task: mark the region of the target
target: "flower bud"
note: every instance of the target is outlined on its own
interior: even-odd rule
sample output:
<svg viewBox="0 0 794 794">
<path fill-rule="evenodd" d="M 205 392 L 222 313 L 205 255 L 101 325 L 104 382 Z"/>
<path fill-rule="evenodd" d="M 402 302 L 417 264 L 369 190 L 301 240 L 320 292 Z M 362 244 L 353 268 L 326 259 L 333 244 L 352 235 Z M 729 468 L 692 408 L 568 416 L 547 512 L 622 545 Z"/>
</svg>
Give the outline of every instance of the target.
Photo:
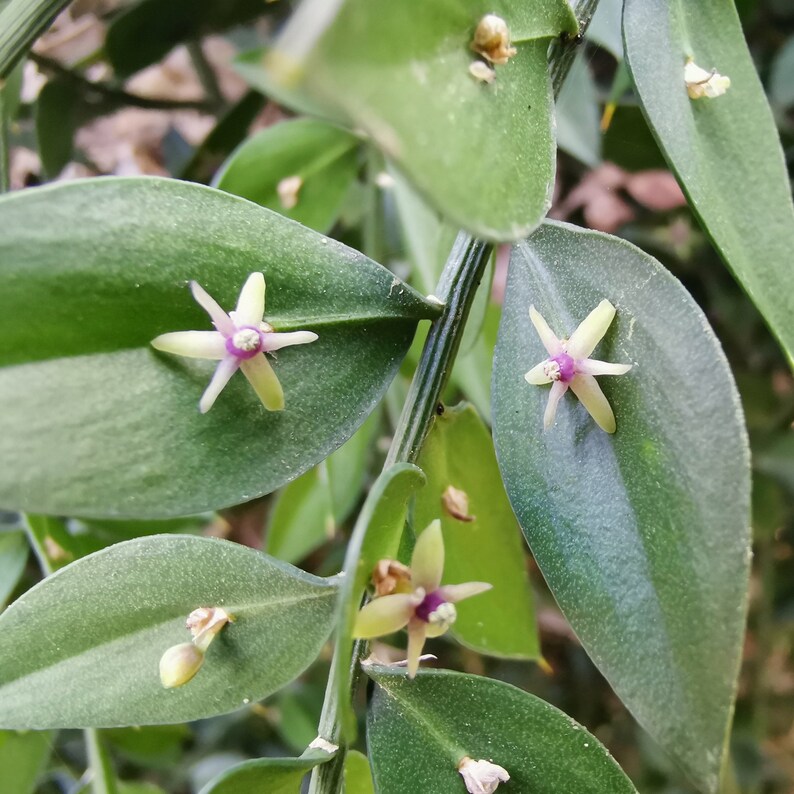
<svg viewBox="0 0 794 794">
<path fill-rule="evenodd" d="M 194 677 L 204 662 L 204 652 L 191 643 L 183 643 L 171 647 L 160 658 L 159 669 L 161 682 L 164 688 L 175 688 L 184 685 Z"/>
</svg>

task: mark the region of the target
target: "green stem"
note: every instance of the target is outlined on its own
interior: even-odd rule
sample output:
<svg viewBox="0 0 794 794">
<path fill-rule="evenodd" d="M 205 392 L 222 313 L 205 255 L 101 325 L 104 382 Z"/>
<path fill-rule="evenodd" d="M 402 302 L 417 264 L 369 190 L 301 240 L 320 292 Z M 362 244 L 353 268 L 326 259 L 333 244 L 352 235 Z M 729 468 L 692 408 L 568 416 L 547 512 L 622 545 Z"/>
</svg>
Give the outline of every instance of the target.
<svg viewBox="0 0 794 794">
<path fill-rule="evenodd" d="M 90 783 L 93 794 L 117 794 L 118 789 L 115 776 L 107 753 L 102 743 L 97 729 L 89 728 L 84 730 L 90 775 Z"/>
<path fill-rule="evenodd" d="M 207 58 L 199 40 L 186 43 L 186 48 L 190 57 L 191 61 L 209 102 L 219 113 L 225 105 L 225 100 L 219 84 L 215 70 Z"/>
<path fill-rule="evenodd" d="M 142 97 L 124 90 L 102 82 L 93 82 L 77 72 L 65 67 L 54 59 L 34 53 L 30 53 L 29 58 L 42 70 L 71 82 L 88 98 L 96 102 L 96 98 L 122 106 L 132 106 L 147 110 L 195 110 L 206 113 L 210 112 L 214 109 L 205 101 L 182 101 Z"/>
<path fill-rule="evenodd" d="M 468 315 L 492 248 L 490 243 L 475 239 L 466 232 L 459 232 L 443 271 L 435 294 L 444 304 L 442 315 L 433 324 L 429 333 L 384 465 L 384 470 L 399 462 L 415 463 L 432 422 L 461 341 Z M 335 652 L 330 671 L 318 734 L 335 745 L 341 741 L 341 726 L 339 721 L 335 670 L 341 664 L 346 664 L 353 682 L 359 677 L 358 662 L 367 652 L 368 642 L 356 642 L 351 659 L 340 660 Z M 308 794 L 338 794 L 342 790 L 346 747 L 340 747 L 334 758 L 313 770 Z M 556 43 L 552 49 L 552 84 L 555 96 L 559 93 L 573 59 L 578 41 L 569 39 Z M 599 0 L 581 0 L 574 6 L 582 33 L 587 26 Z"/>
</svg>

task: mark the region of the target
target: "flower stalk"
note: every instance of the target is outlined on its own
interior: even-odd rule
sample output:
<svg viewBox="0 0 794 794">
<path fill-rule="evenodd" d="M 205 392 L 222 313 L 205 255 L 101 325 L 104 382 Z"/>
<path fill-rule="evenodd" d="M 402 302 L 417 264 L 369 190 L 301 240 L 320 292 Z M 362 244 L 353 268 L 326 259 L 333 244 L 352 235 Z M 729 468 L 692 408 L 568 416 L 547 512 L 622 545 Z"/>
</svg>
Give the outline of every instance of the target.
<svg viewBox="0 0 794 794">
<path fill-rule="evenodd" d="M 434 294 L 445 304 L 442 314 L 433 324 L 427 338 L 384 464 L 384 471 L 399 462 L 415 463 L 432 422 L 443 390 L 455 359 L 474 298 L 493 246 L 461 230 L 456 238 Z M 332 662 L 318 732 L 321 737 L 341 747 L 330 761 L 313 768 L 308 794 L 338 794 L 342 790 L 346 747 L 341 742 L 341 727 L 337 700 L 336 671 L 342 665 L 354 684 L 360 677 L 359 662 L 367 655 L 368 641 L 360 640 L 355 643 L 351 658 L 340 659 L 336 649 Z M 549 55 L 553 93 L 557 97 L 573 61 L 577 41 L 556 42 Z M 583 34 L 595 11 L 598 0 L 575 0 L 572 5 Z"/>
</svg>

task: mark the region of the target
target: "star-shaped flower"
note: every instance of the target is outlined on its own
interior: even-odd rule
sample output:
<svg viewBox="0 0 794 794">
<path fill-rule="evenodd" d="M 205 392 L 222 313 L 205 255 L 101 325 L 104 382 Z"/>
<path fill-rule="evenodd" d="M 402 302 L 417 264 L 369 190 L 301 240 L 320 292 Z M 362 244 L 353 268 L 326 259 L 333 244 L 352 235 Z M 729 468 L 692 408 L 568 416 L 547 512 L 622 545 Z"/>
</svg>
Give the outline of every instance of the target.
<svg viewBox="0 0 794 794">
<path fill-rule="evenodd" d="M 410 678 L 414 678 L 418 669 L 420 656 L 426 638 L 443 635 L 456 620 L 457 615 L 454 603 L 491 589 L 492 584 L 477 582 L 441 586 L 444 561 L 444 546 L 440 520 L 435 520 L 418 537 L 412 557 L 409 577 L 397 585 L 398 592 L 374 598 L 359 611 L 353 633 L 355 638 L 368 639 L 392 633 L 408 625 L 408 637 L 407 670 Z"/>
<path fill-rule="evenodd" d="M 544 416 L 544 428 L 548 429 L 553 424 L 558 403 L 569 387 L 601 428 L 610 434 L 616 431 L 616 423 L 612 409 L 594 377 L 600 375 L 620 375 L 629 371 L 632 365 L 607 363 L 589 357 L 606 332 L 616 313 L 615 307 L 607 300 L 603 300 L 584 320 L 567 340 L 558 338 L 533 305 L 529 308 L 530 318 L 550 356 L 525 374 L 526 381 L 533 386 L 553 383 Z"/>
<path fill-rule="evenodd" d="M 284 409 L 284 397 L 281 385 L 273 369 L 264 354 L 273 352 L 287 346 L 314 342 L 319 336 L 309 331 L 278 333 L 267 323 L 263 321 L 265 298 L 265 279 L 262 273 L 256 272 L 249 275 L 240 293 L 236 309 L 228 314 L 218 304 L 197 282 L 190 282 L 190 288 L 195 299 L 210 316 L 216 331 L 184 331 L 162 334 L 150 342 L 155 349 L 183 356 L 219 360 L 217 368 L 199 403 L 199 411 L 206 413 L 237 369 L 241 369 L 265 407 L 273 412 Z"/>
</svg>

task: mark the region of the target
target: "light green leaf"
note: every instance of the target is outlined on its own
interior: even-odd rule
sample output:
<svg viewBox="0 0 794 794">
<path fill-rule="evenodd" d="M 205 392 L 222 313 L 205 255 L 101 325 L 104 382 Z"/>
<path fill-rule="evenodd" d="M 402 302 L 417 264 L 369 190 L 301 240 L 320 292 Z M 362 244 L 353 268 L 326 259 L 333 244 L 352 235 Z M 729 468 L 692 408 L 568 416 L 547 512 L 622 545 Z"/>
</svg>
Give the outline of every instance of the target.
<svg viewBox="0 0 794 794">
<path fill-rule="evenodd" d="M 779 340 L 790 361 L 794 362 L 794 292 L 791 287 L 791 252 L 794 247 L 794 208 L 787 171 L 773 118 L 732 3 L 721 0 L 687 2 L 660 0 L 626 0 L 623 25 L 627 63 L 651 128 L 698 217 L 720 253 Z M 705 70 L 715 69 L 732 81 L 726 94 L 716 98 L 689 99 L 683 77 L 685 61 L 690 57 Z"/>
<path fill-rule="evenodd" d="M 481 331 L 470 349 L 456 358 L 450 379 L 473 404 L 489 424 L 491 420 L 491 375 L 493 356 L 501 313 L 501 306 L 488 302 Z"/>
<path fill-rule="evenodd" d="M 586 37 L 608 51 L 619 61 L 623 59 L 623 45 L 621 33 L 621 21 L 623 6 L 623 0 L 599 0 L 595 13 L 587 28 Z"/>
<path fill-rule="evenodd" d="M 493 584 L 493 590 L 457 604 L 458 616 L 452 630 L 455 637 L 466 645 L 488 655 L 535 660 L 539 655 L 539 645 L 524 545 L 501 480 L 490 433 L 472 406 L 464 403 L 437 416 L 422 449 L 418 464 L 427 475 L 427 485 L 415 497 L 414 522 L 417 529 L 424 528 L 437 518 L 441 519 L 446 554 L 443 583 L 448 584 L 473 581 L 484 581 Z M 469 521 L 454 517 L 445 504 L 445 493 L 450 486 L 465 493 L 468 498 Z"/>
<path fill-rule="evenodd" d="M 327 470 L 323 462 L 284 487 L 277 497 L 267 530 L 266 551 L 273 556 L 287 562 L 296 563 L 334 536 L 335 528 Z"/>
<path fill-rule="evenodd" d="M 299 70 L 303 81 L 292 93 L 300 110 L 311 105 L 346 121 L 349 126 L 366 134 L 450 221 L 488 239 L 516 239 L 535 227 L 549 208 L 554 172 L 554 146 L 551 112 L 551 92 L 545 55 L 551 38 L 577 29 L 574 17 L 564 0 L 539 0 L 530 4 L 516 0 L 455 0 L 443 3 L 414 3 L 389 0 L 348 0 Z M 518 53 L 508 64 L 496 67 L 496 81 L 489 85 L 477 81 L 468 71 L 476 57 L 469 47 L 478 21 L 489 12 L 505 18 Z M 269 54 L 255 53 L 245 58 L 247 78 L 267 91 L 276 83 L 289 86 L 295 79 L 296 37 L 287 33 Z"/>
<path fill-rule="evenodd" d="M 9 464 L 0 482 L 0 502 L 7 508 L 95 517 L 157 518 L 190 514 L 239 503 L 271 491 L 311 468 L 353 434 L 383 394 L 410 342 L 417 320 L 439 312 L 388 271 L 360 254 L 261 207 L 208 187 L 152 178 L 104 178 L 24 191 L 0 199 L 0 333 L 5 343 L 0 354 L 0 457 Z M 278 330 L 309 329 L 320 334 L 316 343 L 281 350 L 273 365 L 286 394 L 286 411 L 267 413 L 241 374 L 235 375 L 208 415 L 200 415 L 196 405 L 214 370 L 214 362 L 157 354 L 148 344 L 158 333 L 211 327 L 209 319 L 191 297 L 186 281 L 197 279 L 224 308 L 232 309 L 245 278 L 253 271 L 264 271 L 267 282 L 266 319 Z"/>
<path fill-rule="evenodd" d="M 37 779 L 44 768 L 51 754 L 53 735 L 48 732 L 34 732 L 18 733 L 11 731 L 0 731 L 0 767 L 2 774 L 3 794 L 32 794 L 36 789 Z"/>
<path fill-rule="evenodd" d="M 254 550 L 224 541 L 186 536 L 155 536 L 125 542 L 88 556 L 58 571 L 20 597 L 0 617 L 0 726 L 17 728 L 104 727 L 182 722 L 228 712 L 264 697 L 291 681 L 315 659 L 331 628 L 337 590 L 332 582 L 313 577 Z M 214 640 L 196 677 L 180 688 L 165 690 L 159 681 L 159 659 L 170 646 L 191 640 L 184 624 L 189 613 L 200 606 L 222 606 L 236 618 Z"/>
<path fill-rule="evenodd" d="M 347 549 L 338 605 L 336 644 L 336 656 L 341 659 L 351 659 L 353 645 L 352 634 L 356 616 L 374 567 L 380 559 L 397 559 L 406 517 L 408 502 L 412 495 L 426 483 L 425 475 L 418 467 L 406 463 L 398 463 L 383 472 L 373 485 L 359 515 Z M 353 742 L 356 732 L 356 720 L 350 704 L 351 699 L 349 671 L 342 664 L 336 671 L 337 701 L 339 705 L 341 727 L 348 742 Z"/>
<path fill-rule="evenodd" d="M 0 610 L 7 601 L 17 584 L 24 570 L 28 558 L 29 548 L 24 532 L 20 531 L 6 531 L 0 533 Z"/>
<path fill-rule="evenodd" d="M 369 466 L 375 443 L 380 433 L 382 424 L 382 416 L 380 410 L 375 410 L 351 438 L 326 460 L 334 518 L 337 524 L 341 524 L 352 512 L 362 495 L 368 476 Z"/>
<path fill-rule="evenodd" d="M 344 790 L 345 794 L 375 794 L 370 765 L 367 756 L 362 753 L 355 750 L 349 750 L 346 755 L 345 761 L 344 778 Z"/>
<path fill-rule="evenodd" d="M 457 767 L 464 757 L 487 760 L 505 768 L 511 777 L 504 790 L 521 794 L 560 794 L 565 791 L 580 794 L 632 794 L 634 787 L 599 741 L 561 711 L 537 698 L 510 685 L 482 677 L 444 671 L 421 670 L 414 681 L 409 680 L 404 671 L 372 666 L 365 671 L 377 684 L 368 714 L 367 737 L 376 788 L 379 794 L 403 794 L 407 792 L 427 792 L 457 794 L 465 789 Z"/>
<path fill-rule="evenodd" d="M 358 169 L 358 140 L 350 134 L 323 121 L 312 119 L 297 119 L 279 123 L 263 130 L 247 140 L 231 154 L 213 183 L 216 187 L 260 204 L 321 232 L 327 232 L 337 219 L 346 195 Z M 279 193 L 279 185 L 285 190 L 284 180 L 297 177 L 300 181 L 293 194 L 288 190 L 283 198 Z M 295 204 L 290 206 L 293 196 Z"/>
<path fill-rule="evenodd" d="M 573 62 L 556 103 L 557 137 L 558 146 L 563 150 L 591 168 L 597 167 L 601 161 L 601 150 L 600 113 L 596 87 L 581 49 Z"/>
<path fill-rule="evenodd" d="M 44 31 L 59 12 L 68 4 L 69 0 L 8 0 L 0 5 L 0 80 L 7 77 L 16 64 L 22 59 L 35 39 Z"/>
<path fill-rule="evenodd" d="M 635 717 L 705 791 L 714 791 L 729 725 L 742 646 L 749 566 L 749 458 L 739 399 L 727 362 L 701 310 L 679 283 L 653 259 L 623 240 L 561 224 L 546 224 L 526 242 L 514 247 L 494 365 L 493 394 L 494 432 L 498 459 L 510 501 L 549 586 L 582 644 Z M 617 306 L 617 316 L 594 355 L 596 359 L 633 364 L 631 373 L 599 380 L 617 419 L 617 434 L 603 433 L 569 391 L 560 403 L 555 425 L 543 432 L 543 415 L 550 387 L 527 385 L 523 374 L 548 356 L 529 320 L 528 309 L 532 303 L 558 335 L 566 337 L 603 298 Z"/>
<path fill-rule="evenodd" d="M 296 758 L 264 758 L 246 761 L 223 772 L 201 789 L 200 794 L 296 794 L 300 789 L 301 780 L 312 768 L 331 759 L 334 755 L 320 750 L 309 750 L 303 756 Z"/>
</svg>

